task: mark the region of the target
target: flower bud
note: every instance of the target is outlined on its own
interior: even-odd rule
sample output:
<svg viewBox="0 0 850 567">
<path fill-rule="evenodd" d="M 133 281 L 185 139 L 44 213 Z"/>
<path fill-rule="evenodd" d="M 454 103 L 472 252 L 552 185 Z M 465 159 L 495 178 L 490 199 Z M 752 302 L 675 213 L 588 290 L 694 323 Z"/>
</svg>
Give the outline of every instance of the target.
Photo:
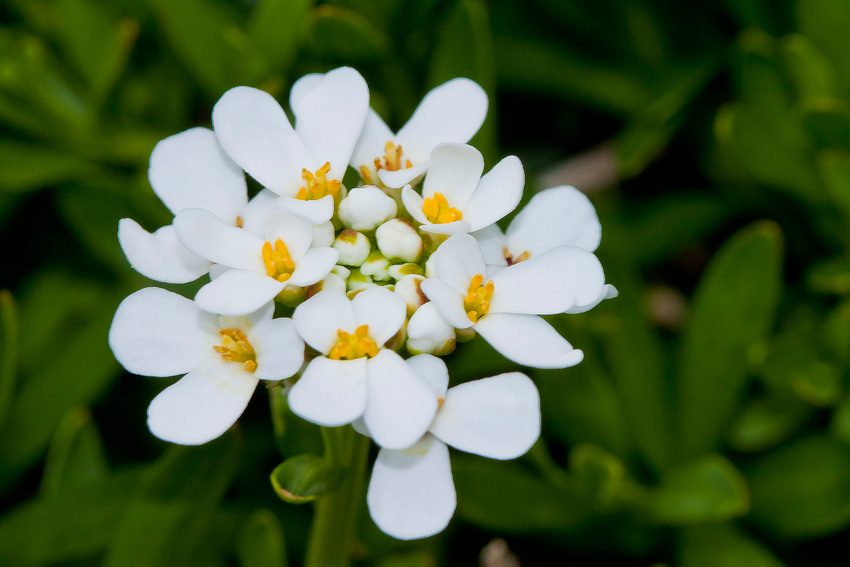
<svg viewBox="0 0 850 567">
<path fill-rule="evenodd" d="M 443 356 L 449 354 L 455 349 L 456 341 L 454 328 L 443 320 L 432 302 L 424 303 L 411 317 L 407 327 L 408 338 L 406 347 L 411 354 L 432 354 L 438 356 Z"/>
<path fill-rule="evenodd" d="M 350 273 L 346 281 L 349 292 L 358 291 L 374 286 L 373 280 L 370 276 L 362 274 L 359 269 L 353 269 Z"/>
<path fill-rule="evenodd" d="M 367 237 L 361 233 L 351 229 L 344 229 L 337 237 L 333 244 L 333 248 L 339 252 L 339 256 L 338 263 L 347 266 L 360 266 L 367 258 L 371 250 L 371 245 Z"/>
<path fill-rule="evenodd" d="M 394 280 L 399 280 L 408 275 L 424 275 L 424 270 L 419 264 L 411 263 L 407 263 L 403 264 L 399 264 L 388 266 L 388 273 Z"/>
<path fill-rule="evenodd" d="M 352 189 L 347 196 L 340 202 L 338 212 L 339 218 L 344 226 L 355 230 L 364 231 L 373 230 L 386 221 L 393 218 L 397 215 L 398 209 L 396 202 L 377 187 L 373 186 L 365 186 Z"/>
<path fill-rule="evenodd" d="M 427 297 L 423 293 L 420 288 L 420 284 L 425 278 L 420 275 L 406 275 L 399 279 L 395 285 L 394 291 L 402 296 L 407 303 L 408 315 L 412 314 L 421 306 L 428 301 Z"/>
<path fill-rule="evenodd" d="M 379 226 L 376 232 L 377 244 L 384 256 L 392 260 L 400 260 L 406 262 L 415 262 L 420 256 L 423 250 L 423 243 L 422 239 L 416 230 L 409 222 L 399 219 L 392 219 Z"/>
<path fill-rule="evenodd" d="M 387 281 L 392 279 L 388 271 L 391 263 L 378 251 L 373 251 L 368 257 L 365 262 L 361 265 L 360 270 L 362 274 L 370 276 L 376 281 Z"/>
<path fill-rule="evenodd" d="M 325 278 L 316 283 L 311 285 L 306 288 L 306 299 L 308 299 L 317 293 L 324 290 L 330 290 L 346 292 L 346 280 L 333 272 L 328 274 Z"/>
</svg>

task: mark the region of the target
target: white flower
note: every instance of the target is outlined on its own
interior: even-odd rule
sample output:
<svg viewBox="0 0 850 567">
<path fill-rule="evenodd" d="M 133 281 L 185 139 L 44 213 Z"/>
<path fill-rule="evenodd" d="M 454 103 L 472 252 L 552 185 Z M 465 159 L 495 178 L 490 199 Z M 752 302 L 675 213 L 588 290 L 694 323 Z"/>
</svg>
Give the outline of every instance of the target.
<svg viewBox="0 0 850 567">
<path fill-rule="evenodd" d="M 339 218 L 343 225 L 349 228 L 360 231 L 368 231 L 373 230 L 386 221 L 395 217 L 398 211 L 396 201 L 374 186 L 365 186 L 352 189 L 340 203 L 338 212 Z"/>
<path fill-rule="evenodd" d="M 244 174 L 222 149 L 214 133 L 206 128 L 193 128 L 164 139 L 155 146 L 150 158 L 149 179 L 153 190 L 174 215 L 187 208 L 200 208 L 211 212 L 223 222 L 232 226 L 245 226 L 250 230 L 273 210 L 268 192 L 262 192 L 248 203 Z M 150 234 L 134 220 L 126 218 L 119 221 L 118 238 L 123 251 L 134 269 L 148 278 L 165 283 L 187 283 L 210 271 L 211 262 L 189 251 L 177 238 L 173 225 L 164 226 Z"/>
<path fill-rule="evenodd" d="M 293 412 L 307 420 L 325 426 L 339 426 L 353 422 L 362 416 L 377 442 L 386 447 L 401 448 L 411 445 L 421 437 L 433 418 L 438 403 L 429 388 L 395 351 L 383 347 L 401 329 L 406 317 L 405 301 L 398 295 L 381 287 L 372 287 L 358 293 L 351 301 L 340 292 L 322 291 L 299 306 L 293 316 L 298 332 L 307 343 L 322 354 L 310 362 L 303 374 L 290 391 L 289 402 Z"/>
<path fill-rule="evenodd" d="M 257 311 L 243 317 L 221 317 L 204 312 L 193 302 L 179 295 L 157 288 L 145 288 L 127 297 L 118 307 L 109 334 L 109 343 L 117 360 L 129 371 L 137 374 L 162 377 L 185 374 L 179 381 L 165 389 L 151 403 L 148 410 L 148 424 L 152 433 L 162 439 L 178 444 L 195 445 L 207 442 L 223 434 L 240 416 L 260 380 L 281 380 L 296 373 L 304 362 L 304 346 L 291 319 L 272 319 L 274 305 L 270 302 Z"/>
<path fill-rule="evenodd" d="M 367 501 L 371 516 L 380 530 L 401 540 L 427 537 L 443 531 L 455 511 L 456 499 L 447 445 L 463 451 L 499 460 L 513 459 L 524 454 L 539 437 L 541 421 L 538 392 L 532 381 L 523 374 L 514 372 L 465 383 L 447 390 L 448 373 L 442 360 L 429 355 L 419 355 L 407 361 L 428 383 L 441 403 L 427 434 L 416 444 L 403 450 L 380 449 L 374 466 L 368 490 Z"/>
<path fill-rule="evenodd" d="M 200 209 L 186 209 L 175 217 L 174 225 L 181 242 L 193 252 L 213 262 L 229 268 L 199 290 L 195 299 L 204 310 L 225 315 L 241 315 L 252 312 L 271 300 L 287 286 L 308 286 L 324 278 L 336 264 L 338 253 L 331 248 L 311 248 L 313 236 L 313 224 L 292 213 L 278 212 L 265 220 L 265 239 L 250 232 L 224 224 L 210 212 Z"/>
<path fill-rule="evenodd" d="M 515 209 L 520 201 L 523 189 L 524 175 L 522 164 L 516 156 L 507 156 L 482 177 L 484 166 L 483 156 L 478 150 L 465 144 L 446 143 L 436 146 L 431 155 L 431 164 L 424 181 L 421 196 L 408 185 L 402 191 L 402 201 L 409 214 L 422 225 L 421 230 L 434 233 L 452 234 L 479 230 L 496 222 Z"/>
<path fill-rule="evenodd" d="M 408 351 L 413 354 L 431 354 L 439 356 L 444 356 L 454 351 L 457 340 L 455 329 L 442 318 L 433 302 L 428 302 L 421 305 L 410 318 L 407 328 L 408 338 L 406 344 Z"/>
<path fill-rule="evenodd" d="M 562 313 L 574 306 L 587 303 L 599 296 L 604 283 L 604 275 L 600 263 L 592 253 L 578 247 L 560 246 L 547 252 L 496 272 L 488 281 L 484 280 L 486 265 L 475 238 L 467 234 L 458 234 L 447 239 L 432 257 L 435 276 L 422 282 L 421 288 L 448 324 L 458 329 L 472 329 L 506 357 L 520 364 L 540 368 L 561 368 L 577 364 L 583 355 L 558 334 L 553 327 L 537 315 Z"/>
<path fill-rule="evenodd" d="M 559 186 L 544 190 L 534 196 L 511 222 L 505 233 L 495 224 L 474 233 L 490 272 L 525 260 L 562 245 L 575 246 L 594 253 L 601 241 L 601 227 L 593 206 L 585 195 L 572 186 Z M 588 303 L 573 306 L 567 313 L 577 313 L 589 310 L 603 300 L 617 296 L 617 289 L 606 283 L 598 297 Z"/>
<path fill-rule="evenodd" d="M 413 182 L 427 171 L 432 150 L 440 143 L 447 142 L 467 143 L 478 130 L 486 117 L 488 103 L 486 94 L 480 86 L 468 79 L 458 78 L 437 87 L 426 95 L 408 122 L 394 135 L 379 116 L 370 109 L 364 127 L 351 158 L 351 165 L 359 170 L 366 184 L 381 183 L 388 187 L 399 188 Z"/>
<path fill-rule="evenodd" d="M 213 126 L 221 145 L 231 158 L 260 183 L 283 197 L 278 206 L 304 216 L 317 225 L 328 220 L 333 216 L 335 202 L 340 196 L 341 182 L 367 115 L 369 102 L 368 87 L 358 72 L 345 66 L 323 75 L 314 75 L 291 93 L 296 122 L 294 130 L 280 105 L 268 93 L 248 87 L 237 87 L 226 92 L 213 109 Z"/>
</svg>

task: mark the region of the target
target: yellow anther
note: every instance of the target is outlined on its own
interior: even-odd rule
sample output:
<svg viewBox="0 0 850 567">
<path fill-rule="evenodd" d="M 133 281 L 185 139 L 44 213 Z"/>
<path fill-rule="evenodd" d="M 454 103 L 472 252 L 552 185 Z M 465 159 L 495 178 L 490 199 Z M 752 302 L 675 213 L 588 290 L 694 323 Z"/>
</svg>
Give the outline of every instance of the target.
<svg viewBox="0 0 850 567">
<path fill-rule="evenodd" d="M 437 402 L 438 406 L 438 409 L 440 409 L 443 405 L 445 401 L 445 398 L 438 398 Z"/>
<path fill-rule="evenodd" d="M 277 238 L 273 247 L 271 242 L 264 242 L 262 249 L 262 254 L 267 273 L 271 277 L 281 282 L 287 281 L 290 277 L 295 267 L 295 263 L 290 256 L 287 248 L 284 242 L 279 238 Z"/>
<path fill-rule="evenodd" d="M 437 192 L 433 196 L 424 199 L 423 211 L 428 221 L 434 224 L 443 224 L 457 221 L 462 219 L 462 212 L 456 208 L 450 207 L 444 195 Z"/>
<path fill-rule="evenodd" d="M 341 184 L 339 180 L 327 180 L 326 176 L 329 172 L 331 167 L 328 161 L 324 165 L 313 173 L 306 169 L 302 169 L 302 177 L 306 184 L 300 188 L 295 197 L 300 200 L 318 200 L 328 195 L 332 195 L 336 199 L 340 192 Z"/>
<path fill-rule="evenodd" d="M 328 358 L 334 360 L 350 360 L 366 356 L 373 357 L 378 354 L 379 349 L 374 341 L 368 334 L 368 325 L 363 325 L 356 328 L 353 335 L 341 329 L 337 331 L 338 339 L 336 343 L 328 354 Z"/>
<path fill-rule="evenodd" d="M 412 163 L 409 159 L 405 159 L 402 165 L 402 160 L 403 150 L 401 145 L 396 146 L 393 141 L 387 141 L 385 145 L 385 154 L 381 157 L 377 157 L 373 160 L 376 171 L 383 169 L 389 171 L 396 171 L 412 167 Z M 363 181 L 366 181 L 365 176 Z"/>
<path fill-rule="evenodd" d="M 235 226 L 239 228 L 243 228 L 244 224 L 244 220 L 241 216 L 237 216 Z"/>
<path fill-rule="evenodd" d="M 375 184 L 368 166 L 364 165 L 359 165 L 359 169 L 361 177 L 366 185 L 373 185 Z"/>
<path fill-rule="evenodd" d="M 214 346 L 213 349 L 220 354 L 223 360 L 229 362 L 241 362 L 246 371 L 253 372 L 257 369 L 256 355 L 254 349 L 247 340 L 246 336 L 240 329 L 220 329 L 220 334 L 222 337 L 222 346 Z"/>
<path fill-rule="evenodd" d="M 531 252 L 527 250 L 524 251 L 519 255 L 515 258 L 509 251 L 508 247 L 503 247 L 503 254 L 508 266 L 524 261 L 531 257 Z"/>
<path fill-rule="evenodd" d="M 483 274 L 478 274 L 472 278 L 467 295 L 464 300 L 464 308 L 470 320 L 475 323 L 488 312 L 490 303 L 494 289 L 494 283 L 490 281 L 483 285 Z"/>
</svg>

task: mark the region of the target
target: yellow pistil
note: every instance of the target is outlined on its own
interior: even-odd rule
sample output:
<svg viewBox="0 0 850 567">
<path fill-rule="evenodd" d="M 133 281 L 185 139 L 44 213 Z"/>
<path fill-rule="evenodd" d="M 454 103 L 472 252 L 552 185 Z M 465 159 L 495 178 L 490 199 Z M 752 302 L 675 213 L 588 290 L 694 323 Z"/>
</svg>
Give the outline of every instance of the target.
<svg viewBox="0 0 850 567">
<path fill-rule="evenodd" d="M 337 332 L 338 338 L 337 342 L 332 348 L 327 357 L 332 360 L 351 360 L 365 356 L 372 357 L 376 356 L 379 350 L 375 342 L 368 334 L 368 325 L 363 325 L 356 328 L 354 333 L 350 334 L 340 328 Z"/>
<path fill-rule="evenodd" d="M 490 303 L 494 289 L 494 284 L 490 280 L 483 286 L 483 274 L 478 274 L 471 279 L 468 293 L 464 300 L 464 308 L 470 320 L 475 323 L 488 312 Z"/>
<path fill-rule="evenodd" d="M 462 212 L 456 208 L 450 207 L 444 195 L 438 192 L 432 196 L 424 199 L 423 211 L 428 221 L 434 224 L 443 224 L 461 220 L 462 218 Z"/>
<path fill-rule="evenodd" d="M 235 329 L 223 329 L 219 332 L 222 337 L 222 346 L 214 346 L 213 349 L 220 354 L 223 360 L 229 362 L 241 362 L 246 371 L 253 372 L 257 369 L 256 354 L 242 330 Z"/>
<path fill-rule="evenodd" d="M 524 261 L 531 257 L 531 252 L 527 250 L 523 251 L 521 254 L 514 258 L 507 247 L 503 247 L 503 254 L 508 266 Z"/>
<path fill-rule="evenodd" d="M 326 176 L 331 167 L 329 162 L 327 162 L 313 174 L 306 169 L 302 169 L 302 177 L 306 184 L 300 188 L 295 197 L 300 200 L 319 200 L 327 195 L 331 195 L 336 199 L 340 192 L 341 184 L 339 180 L 327 180 Z"/>
<path fill-rule="evenodd" d="M 269 276 L 281 282 L 287 281 L 290 277 L 295 267 L 295 263 L 290 256 L 287 248 L 284 242 L 279 238 L 274 242 L 274 249 L 271 242 L 264 242 L 262 249 L 262 254 L 264 263 Z"/>
</svg>

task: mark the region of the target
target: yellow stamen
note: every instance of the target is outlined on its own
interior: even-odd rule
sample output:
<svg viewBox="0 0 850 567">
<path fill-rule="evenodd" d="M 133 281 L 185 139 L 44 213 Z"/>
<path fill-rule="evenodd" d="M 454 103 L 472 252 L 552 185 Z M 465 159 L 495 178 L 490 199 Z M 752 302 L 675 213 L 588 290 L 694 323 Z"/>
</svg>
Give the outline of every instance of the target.
<svg viewBox="0 0 850 567">
<path fill-rule="evenodd" d="M 236 227 L 241 228 L 243 228 L 244 224 L 244 220 L 241 216 L 237 216 L 236 219 Z"/>
<path fill-rule="evenodd" d="M 468 293 L 464 300 L 464 309 L 467 313 L 468 318 L 475 323 L 488 312 L 490 303 L 494 289 L 494 283 L 489 281 L 483 286 L 483 274 L 478 274 L 471 279 Z"/>
<path fill-rule="evenodd" d="M 222 346 L 214 346 L 213 349 L 220 354 L 223 360 L 229 362 L 241 362 L 246 371 L 253 372 L 257 369 L 256 356 L 254 349 L 247 340 L 246 336 L 240 329 L 220 329 L 220 334 L 222 337 Z"/>
<path fill-rule="evenodd" d="M 338 340 L 329 353 L 328 358 L 334 360 L 351 360 L 365 356 L 370 357 L 376 356 L 379 350 L 376 344 L 372 338 L 368 336 L 368 325 L 363 325 L 356 328 L 354 333 L 350 334 L 342 329 L 337 330 Z"/>
<path fill-rule="evenodd" d="M 440 409 L 443 405 L 445 401 L 445 398 L 438 398 L 437 402 L 438 404 L 438 409 Z"/>
<path fill-rule="evenodd" d="M 300 188 L 295 197 L 300 200 L 318 200 L 328 195 L 332 195 L 336 201 L 339 194 L 341 186 L 341 182 L 335 179 L 327 180 L 326 176 L 330 170 L 330 163 L 327 162 L 313 174 L 306 169 L 302 169 L 302 177 L 306 184 Z"/>
<path fill-rule="evenodd" d="M 457 221 L 462 219 L 462 212 L 456 208 L 450 207 L 444 195 L 437 192 L 433 196 L 424 199 L 423 211 L 428 221 L 434 224 L 443 224 Z"/>
<path fill-rule="evenodd" d="M 409 159 L 405 159 L 402 166 L 402 160 L 403 150 L 401 145 L 396 146 L 391 140 L 385 143 L 385 152 L 384 156 L 374 158 L 374 164 L 376 171 L 383 169 L 389 171 L 396 171 L 412 167 L 412 163 Z M 363 168 L 361 166 L 361 174 Z M 363 181 L 366 181 L 365 176 Z"/>
<path fill-rule="evenodd" d="M 295 263 L 290 256 L 287 248 L 284 242 L 280 238 L 276 239 L 273 249 L 272 243 L 267 241 L 263 244 L 262 251 L 263 260 L 269 276 L 281 282 L 287 281 L 290 277 L 295 267 Z"/>
<path fill-rule="evenodd" d="M 514 258 L 507 247 L 503 247 L 503 254 L 508 266 L 524 261 L 531 257 L 531 252 L 527 250 L 523 251 L 521 254 Z"/>
</svg>

